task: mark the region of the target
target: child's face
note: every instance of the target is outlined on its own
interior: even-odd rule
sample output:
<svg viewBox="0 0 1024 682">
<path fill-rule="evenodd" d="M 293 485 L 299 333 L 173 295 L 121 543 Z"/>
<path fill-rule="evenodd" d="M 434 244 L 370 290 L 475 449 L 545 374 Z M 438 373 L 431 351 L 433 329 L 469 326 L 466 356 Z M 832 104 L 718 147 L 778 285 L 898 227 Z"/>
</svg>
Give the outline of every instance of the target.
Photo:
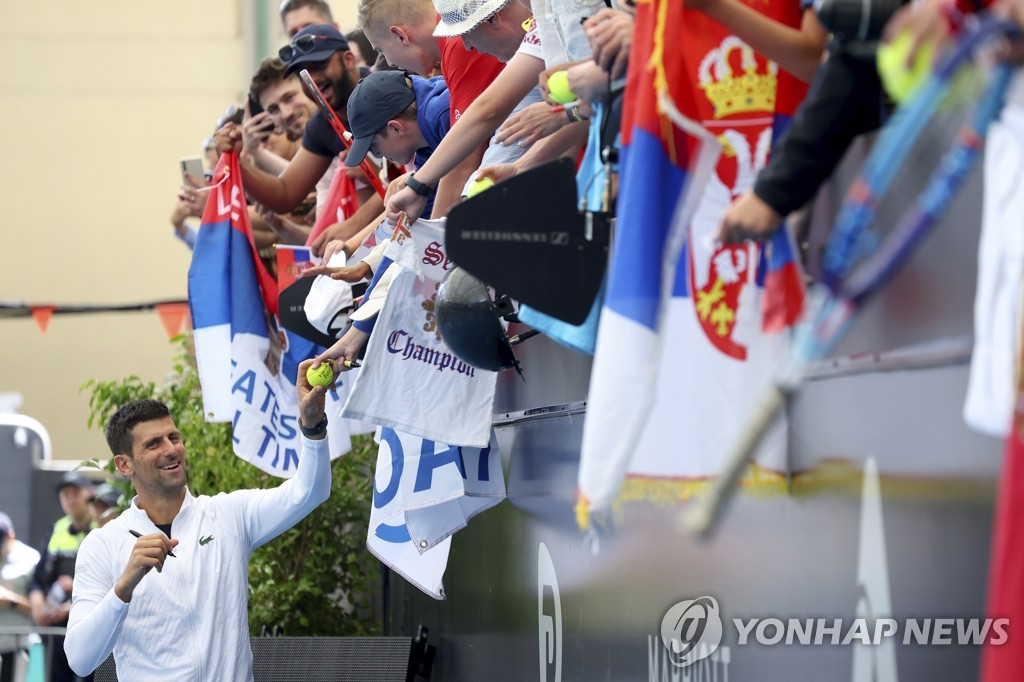
<svg viewBox="0 0 1024 682">
<path fill-rule="evenodd" d="M 416 150 L 410 136 L 401 134 L 399 130 L 389 122 L 389 125 L 376 134 L 370 148 L 371 152 L 378 156 L 383 156 L 393 163 L 400 165 L 410 164 L 413 160 Z"/>
</svg>

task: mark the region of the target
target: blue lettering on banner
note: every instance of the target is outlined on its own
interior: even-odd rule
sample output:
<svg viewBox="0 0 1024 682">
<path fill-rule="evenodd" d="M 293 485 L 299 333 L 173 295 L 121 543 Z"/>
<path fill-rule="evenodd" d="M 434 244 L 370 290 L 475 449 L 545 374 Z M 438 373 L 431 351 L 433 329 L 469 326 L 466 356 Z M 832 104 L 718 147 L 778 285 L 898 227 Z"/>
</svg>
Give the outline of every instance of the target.
<svg viewBox="0 0 1024 682">
<path fill-rule="evenodd" d="M 236 411 L 232 423 L 232 436 L 233 442 L 237 444 L 241 442 L 235 434 L 237 431 L 238 423 L 241 417 L 241 411 Z"/>
<path fill-rule="evenodd" d="M 437 468 L 452 463 L 456 464 L 463 479 L 466 479 L 465 467 L 462 455 L 461 448 L 449 446 L 447 450 L 440 452 L 435 452 L 435 442 L 423 438 L 421 446 L 420 460 L 413 492 L 418 492 L 429 489 L 432 484 L 432 473 Z"/>
<path fill-rule="evenodd" d="M 489 481 L 489 456 L 491 449 L 489 445 L 480 451 L 478 470 L 478 480 L 483 481 Z M 462 475 L 465 479 L 465 474 Z"/>
<path fill-rule="evenodd" d="M 378 509 L 382 508 L 391 502 L 397 494 L 403 469 L 404 459 L 403 448 L 400 439 L 395 431 L 389 428 L 383 428 L 381 434 L 381 440 L 388 445 L 391 455 L 392 469 L 391 478 L 386 488 L 382 491 L 378 491 L 376 484 L 376 479 L 374 479 L 373 501 L 374 507 Z"/>
<path fill-rule="evenodd" d="M 391 526 L 383 523 L 378 525 L 374 532 L 377 537 L 389 543 L 398 544 L 411 542 L 411 538 L 407 526 Z"/>
<path fill-rule="evenodd" d="M 236 382 L 232 388 L 232 392 L 240 392 L 244 394 L 246 403 L 252 406 L 253 402 L 255 383 L 255 373 L 251 370 L 244 373 Z"/>
<path fill-rule="evenodd" d="M 297 437 L 297 431 L 293 424 L 299 418 L 289 415 L 281 415 L 279 435 L 287 439 L 291 439 Z"/>
<path fill-rule="evenodd" d="M 264 381 L 263 384 L 267 392 L 264 401 L 260 408 L 260 412 L 266 412 L 269 405 L 273 402 L 275 409 L 277 404 L 276 397 L 276 393 L 273 391 L 271 386 L 268 382 Z"/>
<path fill-rule="evenodd" d="M 283 470 L 287 472 L 293 463 L 296 467 L 298 464 L 298 454 L 295 449 L 285 447 L 285 458 Z"/>
<path fill-rule="evenodd" d="M 260 425 L 260 430 L 264 433 L 264 438 L 256 455 L 262 459 L 265 455 L 271 441 L 274 440 L 276 445 L 275 433 L 269 429 L 264 425 Z M 276 465 L 276 456 L 275 461 L 271 464 Z"/>
</svg>

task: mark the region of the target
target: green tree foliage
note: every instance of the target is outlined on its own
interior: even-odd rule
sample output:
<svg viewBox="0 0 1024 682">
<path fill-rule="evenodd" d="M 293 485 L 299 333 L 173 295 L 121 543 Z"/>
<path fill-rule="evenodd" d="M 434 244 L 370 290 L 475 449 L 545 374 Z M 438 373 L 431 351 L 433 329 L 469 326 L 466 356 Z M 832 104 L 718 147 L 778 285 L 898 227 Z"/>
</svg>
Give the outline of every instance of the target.
<svg viewBox="0 0 1024 682">
<path fill-rule="evenodd" d="M 249 564 L 249 626 L 253 636 L 277 628 L 288 636 L 353 636 L 374 634 L 379 627 L 372 615 L 372 599 L 379 582 L 377 560 L 364 548 L 372 493 L 372 463 L 376 448 L 370 436 L 353 437 L 352 451 L 332 463 L 332 491 L 329 499 L 299 524 L 254 552 Z M 209 423 L 204 420 L 199 380 L 187 335 L 174 339 L 182 348 L 163 386 L 131 376 L 118 381 L 88 381 L 81 390 L 89 392 L 89 426 L 101 429 L 120 406 L 132 400 L 151 397 L 166 402 L 186 445 L 189 490 L 194 494 L 214 494 L 240 489 L 275 487 L 283 482 L 232 454 L 230 423 Z M 135 494 L 129 481 L 118 481 L 126 489 L 126 501 Z M 111 474 L 115 473 L 112 460 L 103 465 Z"/>
</svg>

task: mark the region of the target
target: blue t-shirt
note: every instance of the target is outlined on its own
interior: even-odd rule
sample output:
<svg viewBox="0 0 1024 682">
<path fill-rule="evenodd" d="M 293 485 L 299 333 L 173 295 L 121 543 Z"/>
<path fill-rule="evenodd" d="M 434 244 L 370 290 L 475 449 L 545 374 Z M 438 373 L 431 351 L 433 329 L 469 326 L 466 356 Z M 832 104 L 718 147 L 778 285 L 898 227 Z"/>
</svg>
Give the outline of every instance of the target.
<svg viewBox="0 0 1024 682">
<path fill-rule="evenodd" d="M 417 123 L 424 138 L 428 145 L 417 150 L 414 157 L 414 164 L 418 169 L 423 165 L 450 129 L 450 104 L 449 93 L 443 77 L 439 76 L 429 79 L 411 75 L 417 106 Z M 368 299 L 370 293 L 383 273 L 392 262 L 385 257 L 379 265 L 364 296 L 364 300 Z M 376 320 L 376 316 L 365 320 L 353 322 L 354 327 L 371 334 Z M 434 199 L 433 192 L 427 202 L 421 217 L 430 218 Z"/>
<path fill-rule="evenodd" d="M 414 159 L 415 166 L 420 169 L 450 129 L 450 101 L 449 92 L 442 76 L 427 79 L 414 75 L 411 76 L 417 107 L 417 123 L 424 138 L 427 142 L 427 146 L 417 150 Z"/>
<path fill-rule="evenodd" d="M 450 103 L 449 92 L 442 76 L 427 79 L 414 75 L 411 76 L 417 107 L 417 123 L 428 146 L 416 150 L 414 157 L 414 164 L 417 169 L 423 165 L 450 129 Z M 435 194 L 432 191 L 423 210 L 422 217 L 431 218 Z"/>
</svg>

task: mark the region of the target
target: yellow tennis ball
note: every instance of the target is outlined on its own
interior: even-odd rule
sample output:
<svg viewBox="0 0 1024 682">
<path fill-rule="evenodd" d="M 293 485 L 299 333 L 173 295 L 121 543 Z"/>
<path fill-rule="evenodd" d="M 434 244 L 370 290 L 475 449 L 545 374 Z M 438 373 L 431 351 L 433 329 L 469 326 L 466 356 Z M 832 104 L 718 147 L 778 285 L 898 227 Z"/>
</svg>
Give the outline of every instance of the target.
<svg viewBox="0 0 1024 682">
<path fill-rule="evenodd" d="M 550 99 L 560 104 L 566 104 L 574 101 L 578 98 L 572 91 L 569 85 L 567 72 L 563 70 L 553 73 L 549 78 L 547 84 Z"/>
<path fill-rule="evenodd" d="M 907 68 L 906 63 L 914 38 L 906 31 L 897 36 L 891 43 L 884 44 L 878 49 L 877 58 L 878 70 L 884 89 L 897 104 L 905 102 L 921 84 L 926 81 L 930 73 L 935 52 L 934 43 L 929 42 L 921 45 L 916 53 L 911 69 Z"/>
<path fill-rule="evenodd" d="M 467 198 L 471 198 L 484 191 L 494 186 L 495 182 L 489 177 L 483 177 L 474 181 L 469 187 L 466 194 Z"/>
<path fill-rule="evenodd" d="M 306 375 L 308 383 L 312 386 L 320 386 L 325 387 L 331 385 L 334 375 L 330 362 L 324 362 L 314 369 L 311 365 L 307 370 Z"/>
</svg>

